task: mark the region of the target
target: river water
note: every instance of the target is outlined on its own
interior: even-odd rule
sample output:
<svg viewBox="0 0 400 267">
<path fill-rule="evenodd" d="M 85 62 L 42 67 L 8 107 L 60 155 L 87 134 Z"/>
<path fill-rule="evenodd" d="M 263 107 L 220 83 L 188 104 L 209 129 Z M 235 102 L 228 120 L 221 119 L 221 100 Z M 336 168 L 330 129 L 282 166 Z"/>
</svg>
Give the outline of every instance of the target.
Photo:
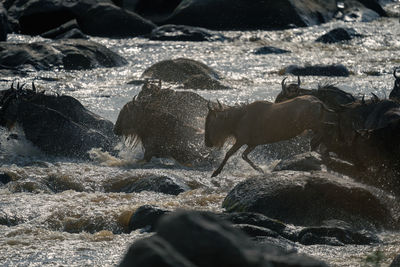
<svg viewBox="0 0 400 267">
<path fill-rule="evenodd" d="M 112 266 L 117 265 L 128 246 L 134 241 L 147 235 L 137 231 L 126 233 L 129 217 L 138 207 L 147 203 L 170 209 L 186 208 L 222 212 L 221 204 L 225 196 L 238 182 L 258 174 L 237 156 L 230 159 L 223 172 L 216 178 L 210 178 L 212 169 L 208 168 L 191 169 L 180 166 L 170 159 L 153 159 L 149 164 L 143 165 L 135 163 L 144 154 L 139 146 L 134 152 L 121 144 L 119 157 L 114 157 L 99 151 L 92 151 L 92 161 L 84 161 L 46 156 L 22 138 L 18 140 L 7 138 L 10 133 L 0 127 L 0 172 L 5 172 L 18 181 L 17 186 L 0 186 L 0 218 L 6 218 L 10 226 L 0 225 L 0 266 Z M 316 88 L 319 83 L 333 83 L 345 90 L 357 95 L 374 93 L 381 97 L 387 96 L 394 85 L 393 68 L 400 65 L 400 31 L 399 18 L 391 17 L 369 22 L 332 22 L 319 26 L 279 31 L 221 32 L 234 40 L 223 42 L 161 42 L 138 38 L 115 40 L 103 38 L 91 38 L 125 57 L 130 63 L 124 67 L 107 69 L 103 68 L 86 71 L 67 71 L 61 70 L 32 72 L 26 77 L 2 77 L 0 88 L 7 89 L 14 80 L 30 83 L 34 78 L 38 78 L 35 83 L 39 90 L 45 89 L 48 93 L 59 93 L 71 95 L 96 114 L 115 122 L 121 107 L 140 91 L 140 86 L 126 84 L 131 80 L 138 79 L 144 70 L 153 64 L 164 59 L 184 57 L 202 61 L 219 72 L 223 78 L 223 83 L 235 88 L 231 90 L 211 91 L 194 91 L 207 99 L 217 99 L 226 104 L 264 99 L 272 101 L 280 91 L 283 76 L 279 75 L 280 70 L 291 64 L 344 64 L 352 74 L 348 77 L 326 77 L 308 76 L 302 78 L 303 87 Z M 383 244 L 371 246 L 347 246 L 343 247 L 298 245 L 298 250 L 321 259 L 334 266 L 388 266 L 394 257 L 400 253 L 400 232 L 379 232 Z M 134 193 L 119 193 L 112 190 L 129 177 L 139 177 L 150 173 L 180 177 L 192 190 L 176 196 L 150 192 Z M 314 42 L 316 38 L 333 28 L 341 26 L 353 28 L 365 37 L 339 44 L 323 44 Z M 277 159 L 267 157 L 258 149 L 249 156 L 267 172 Z M 293 52 L 280 55 L 255 55 L 252 51 L 263 46 L 274 46 Z M 19 42 L 43 41 L 38 37 L 10 35 L 8 41 Z M 396 15 L 400 14 L 400 4 L 396 1 L 388 7 Z M 50 183 L 58 185 L 58 194 L 44 186 Z M 290 75 L 289 80 L 295 82 L 296 78 Z M 13 131 L 21 135 L 17 126 Z"/>
</svg>

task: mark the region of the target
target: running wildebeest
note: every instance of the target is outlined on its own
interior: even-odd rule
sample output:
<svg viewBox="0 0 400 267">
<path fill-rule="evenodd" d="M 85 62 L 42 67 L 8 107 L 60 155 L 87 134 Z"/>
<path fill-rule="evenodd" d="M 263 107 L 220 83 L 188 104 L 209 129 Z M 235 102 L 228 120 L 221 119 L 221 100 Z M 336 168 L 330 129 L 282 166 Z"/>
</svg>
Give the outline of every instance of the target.
<svg viewBox="0 0 400 267">
<path fill-rule="evenodd" d="M 400 77 L 398 76 L 397 75 L 397 70 L 399 69 L 395 69 L 393 73 L 393 74 L 395 78 L 394 86 L 390 94 L 389 95 L 389 99 L 399 102 L 400 102 Z"/>
<path fill-rule="evenodd" d="M 326 112 L 332 112 L 317 98 L 313 96 L 301 96 L 284 102 L 278 103 L 273 103 L 266 101 L 257 101 L 253 103 L 239 106 L 223 108 L 221 104 L 218 108 L 213 108 L 209 105 L 209 110 L 205 124 L 205 145 L 209 147 L 222 147 L 228 137 L 235 137 L 235 144 L 230 148 L 222 162 L 212 175 L 213 178 L 218 175 L 222 170 L 228 159 L 243 145 L 247 145 L 246 150 L 242 153 L 242 158 L 256 170 L 262 172 L 262 170 L 249 160 L 248 155 L 256 146 L 290 139 L 300 134 L 309 129 L 318 132 L 324 119 Z"/>
<path fill-rule="evenodd" d="M 282 81 L 282 90 L 276 98 L 275 103 L 279 103 L 292 98 L 303 95 L 312 95 L 316 97 L 326 104 L 329 108 L 333 108 L 337 107 L 341 105 L 345 105 L 357 101 L 351 94 L 344 91 L 334 86 L 329 84 L 323 85 L 319 85 L 317 89 L 305 89 L 300 87 L 301 83 L 299 75 L 297 84 L 292 84 L 286 85 L 285 81 L 286 79 L 285 77 Z"/>
</svg>

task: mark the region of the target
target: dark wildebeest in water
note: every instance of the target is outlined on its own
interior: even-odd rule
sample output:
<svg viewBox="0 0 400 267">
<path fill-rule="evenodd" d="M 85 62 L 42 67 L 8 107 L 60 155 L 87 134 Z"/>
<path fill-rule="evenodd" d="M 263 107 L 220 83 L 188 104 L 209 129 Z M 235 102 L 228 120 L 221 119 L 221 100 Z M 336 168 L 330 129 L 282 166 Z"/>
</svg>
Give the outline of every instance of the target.
<svg viewBox="0 0 400 267">
<path fill-rule="evenodd" d="M 400 102 L 400 77 L 398 76 L 397 75 L 397 70 L 399 69 L 395 69 L 393 73 L 393 74 L 395 78 L 394 86 L 390 94 L 389 95 L 389 99 L 399 102 Z"/>
<path fill-rule="evenodd" d="M 218 175 L 222 170 L 228 159 L 243 145 L 248 145 L 241 157 L 252 166 L 256 171 L 263 171 L 248 159 L 248 155 L 256 146 L 290 139 L 301 134 L 306 130 L 311 130 L 318 132 L 324 119 L 326 112 L 332 112 L 319 100 L 313 96 L 301 96 L 281 103 L 273 103 L 266 101 L 257 101 L 253 103 L 239 106 L 223 108 L 221 104 L 218 108 L 213 108 L 209 106 L 209 110 L 205 124 L 205 145 L 209 147 L 222 147 L 225 141 L 229 137 L 235 137 L 235 144 L 230 148 L 222 162 L 212 175 L 213 178 Z"/>
<path fill-rule="evenodd" d="M 305 95 L 312 95 L 316 97 L 326 104 L 330 108 L 334 108 L 338 106 L 343 105 L 349 104 L 357 100 L 352 95 L 332 85 L 328 84 L 318 86 L 318 89 L 305 89 L 300 87 L 301 85 L 300 77 L 298 76 L 297 84 L 291 84 L 287 85 L 285 82 L 286 78 L 282 79 L 282 90 L 275 99 L 275 103 L 283 102 L 283 101 L 291 99 L 298 96 Z"/>
<path fill-rule="evenodd" d="M 184 165 L 190 165 L 201 164 L 207 162 L 211 151 L 204 146 L 203 132 L 204 122 L 207 112 L 207 105 L 208 101 L 195 93 L 161 88 L 161 82 L 157 83 L 146 81 L 138 95 L 131 101 L 124 105 L 119 114 L 114 129 L 114 134 L 133 140 L 132 147 L 136 146 L 140 141 L 144 150 L 144 156 L 143 160 L 146 162 L 150 161 L 152 157 L 165 158 L 171 158 Z"/>
<path fill-rule="evenodd" d="M 23 129 L 26 139 L 30 141 L 45 153 L 58 156 L 76 157 L 85 159 L 89 158 L 88 151 L 93 148 L 101 148 L 106 151 L 112 152 L 117 140 L 116 136 L 112 132 L 113 126 L 112 122 L 104 119 L 88 110 L 77 100 L 71 96 L 63 95 L 47 95 L 44 91 L 38 92 L 32 82 L 32 90 L 26 90 L 18 84 L 16 89 L 13 85 L 9 89 L 0 91 L 0 126 L 6 127 L 10 130 L 16 122 Z"/>
</svg>

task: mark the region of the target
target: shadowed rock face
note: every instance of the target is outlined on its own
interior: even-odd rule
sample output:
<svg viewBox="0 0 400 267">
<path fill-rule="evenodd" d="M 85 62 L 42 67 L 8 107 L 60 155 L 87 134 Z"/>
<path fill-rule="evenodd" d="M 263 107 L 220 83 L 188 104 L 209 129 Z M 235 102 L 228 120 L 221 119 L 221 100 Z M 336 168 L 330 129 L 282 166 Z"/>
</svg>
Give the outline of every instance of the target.
<svg viewBox="0 0 400 267">
<path fill-rule="evenodd" d="M 206 100 L 195 93 L 189 92 L 180 92 L 169 89 L 161 89 L 160 85 L 146 83 L 136 98 L 126 104 L 122 109 L 118 117 L 114 130 L 115 134 L 122 136 L 136 136 L 140 139 L 145 151 L 144 159 L 148 161 L 153 157 L 171 157 L 183 164 L 192 164 L 203 160 L 208 157 L 210 150 L 206 149 L 204 145 L 204 122 L 208 109 Z"/>
<path fill-rule="evenodd" d="M 371 227 L 382 227 L 391 228 L 398 227 L 396 220 L 392 214 L 386 200 L 382 199 L 382 192 L 374 188 L 357 183 L 347 178 L 343 178 L 324 172 L 293 172 L 283 171 L 247 180 L 237 185 L 228 195 L 223 203 L 223 207 L 230 212 L 244 211 L 249 212 L 257 212 L 281 221 L 305 226 L 321 225 L 324 220 L 341 220 L 363 229 Z"/>
<path fill-rule="evenodd" d="M 35 91 L 20 89 L 21 90 L 10 89 L 1 91 L 0 98 L 0 125 L 10 127 L 17 123 L 21 126 L 27 139 L 44 152 L 51 155 L 77 157 L 80 158 L 89 158 L 87 152 L 93 148 L 101 148 L 106 151 L 113 151 L 113 148 L 116 144 L 116 138 L 112 131 L 113 127 L 113 123 L 102 118 L 83 107 L 80 102 L 69 96 L 62 96 L 46 95 Z"/>
</svg>

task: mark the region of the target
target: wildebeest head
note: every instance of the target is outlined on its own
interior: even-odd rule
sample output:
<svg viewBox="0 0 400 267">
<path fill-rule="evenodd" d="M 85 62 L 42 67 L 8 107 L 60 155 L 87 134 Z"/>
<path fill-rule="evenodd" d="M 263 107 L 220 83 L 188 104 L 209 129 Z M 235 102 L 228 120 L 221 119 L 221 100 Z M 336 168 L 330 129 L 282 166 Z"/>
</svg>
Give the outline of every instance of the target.
<svg viewBox="0 0 400 267">
<path fill-rule="evenodd" d="M 389 99 L 400 102 L 400 76 L 397 76 L 397 70 L 399 69 L 395 69 L 393 73 L 393 74 L 395 78 L 394 86 L 389 96 Z"/>
<path fill-rule="evenodd" d="M 281 83 L 282 87 L 282 91 L 280 92 L 276 98 L 275 103 L 284 102 L 282 101 L 288 100 L 301 95 L 307 95 L 311 94 L 311 90 L 303 89 L 300 87 L 301 83 L 300 77 L 298 75 L 297 84 L 291 84 L 287 85 L 284 81 L 288 78 L 287 77 L 283 79 Z"/>
<path fill-rule="evenodd" d="M 223 107 L 218 100 L 218 108 L 213 107 L 209 101 L 208 105 L 208 113 L 206 117 L 205 126 L 205 145 L 208 147 L 222 147 L 227 137 L 226 128 L 221 122 L 225 116 Z"/>
<path fill-rule="evenodd" d="M 135 96 L 132 101 L 131 101 L 124 105 L 119 114 L 113 130 L 116 135 L 125 137 L 127 138 L 131 138 L 131 140 L 136 140 L 139 135 L 136 128 L 137 118 L 135 117 L 138 113 L 136 112 L 137 104 L 136 96 Z"/>
</svg>

